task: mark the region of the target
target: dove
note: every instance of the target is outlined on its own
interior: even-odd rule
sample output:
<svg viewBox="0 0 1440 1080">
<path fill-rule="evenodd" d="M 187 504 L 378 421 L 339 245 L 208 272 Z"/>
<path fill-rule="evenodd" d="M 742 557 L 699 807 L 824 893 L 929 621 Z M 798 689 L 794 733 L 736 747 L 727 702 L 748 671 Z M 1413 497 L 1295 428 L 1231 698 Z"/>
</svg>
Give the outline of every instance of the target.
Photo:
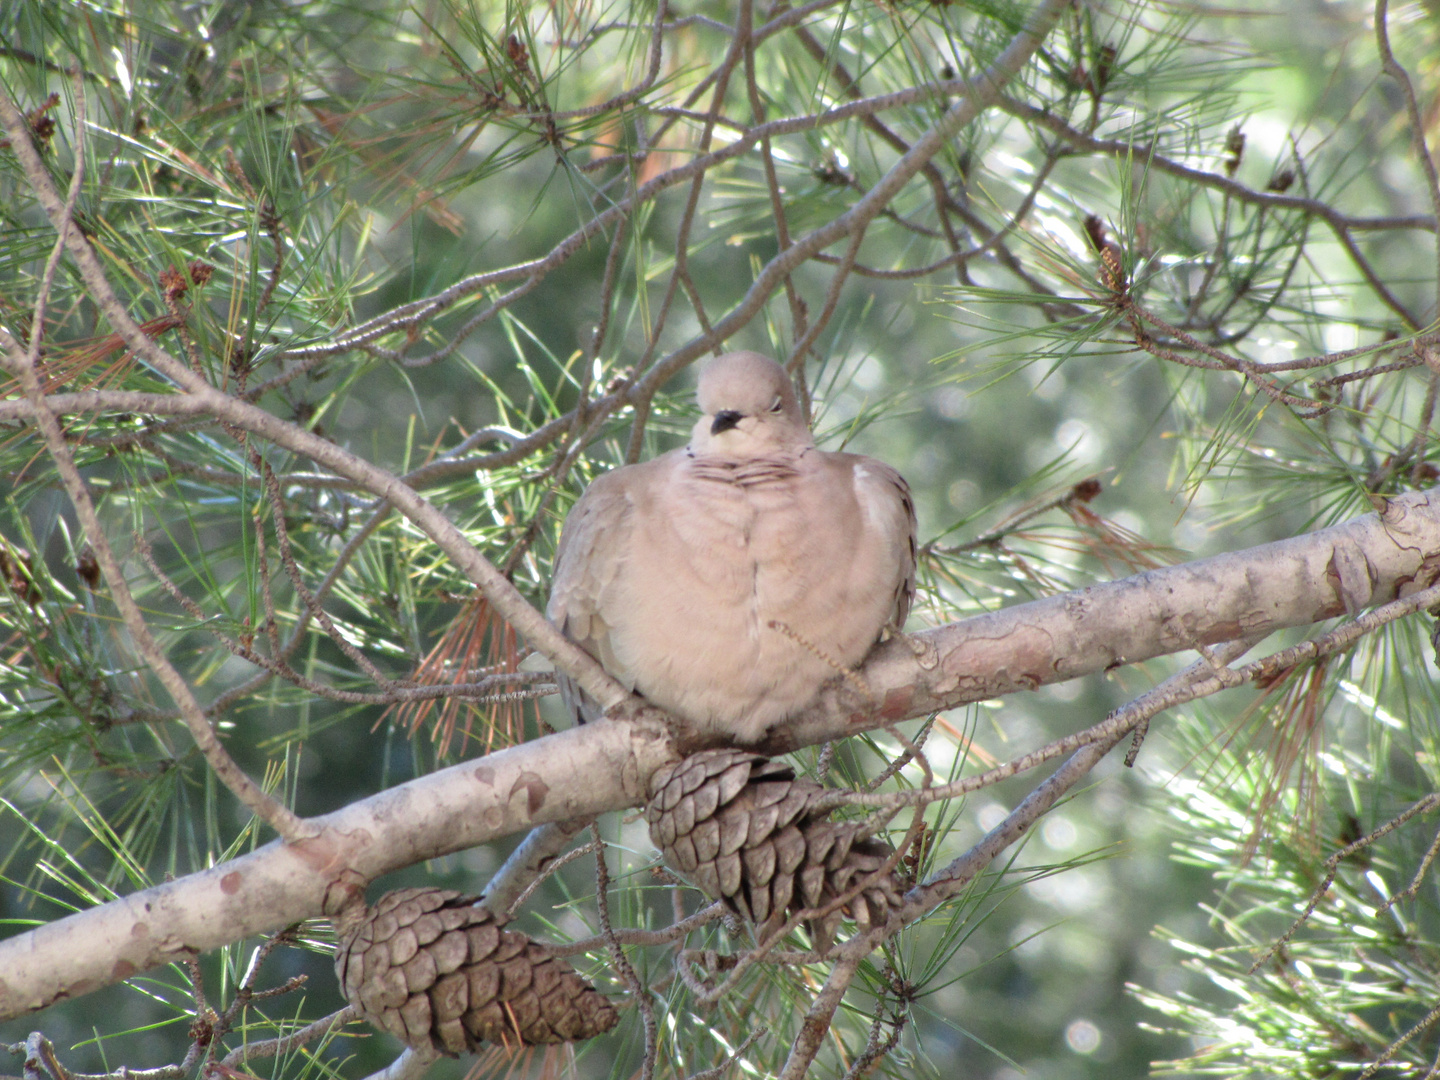
<svg viewBox="0 0 1440 1080">
<path fill-rule="evenodd" d="M 807 705 L 826 682 L 857 666 L 883 635 L 903 628 L 915 590 L 916 522 L 908 485 L 895 469 L 868 456 L 817 449 L 789 378 L 779 364 L 755 352 L 739 351 L 714 359 L 701 371 L 697 391 L 700 416 L 685 447 L 598 476 L 566 517 L 557 551 L 547 616 L 566 636 L 594 657 L 621 683 L 673 716 L 686 731 L 709 741 L 751 746 Z M 579 722 L 598 718 L 600 709 L 562 675 L 559 681 L 566 707 Z"/>
</svg>

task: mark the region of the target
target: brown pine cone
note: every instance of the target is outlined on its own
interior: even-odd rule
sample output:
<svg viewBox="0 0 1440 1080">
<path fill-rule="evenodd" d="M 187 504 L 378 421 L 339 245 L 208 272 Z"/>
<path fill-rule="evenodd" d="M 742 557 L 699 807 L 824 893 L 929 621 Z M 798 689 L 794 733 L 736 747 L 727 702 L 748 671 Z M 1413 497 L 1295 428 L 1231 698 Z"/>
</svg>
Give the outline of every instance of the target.
<svg viewBox="0 0 1440 1080">
<path fill-rule="evenodd" d="M 357 908 L 339 919 L 335 969 L 344 995 L 370 1023 L 395 1035 L 412 1048 L 451 1056 L 479 1050 L 482 1040 L 506 1045 L 555 1043 L 588 1038 L 609 1030 L 619 1020 L 615 1007 L 567 964 L 522 933 L 501 929 L 502 921 L 458 892 L 436 888 L 408 888 L 385 893 L 373 907 Z"/>
<path fill-rule="evenodd" d="M 810 808 L 826 790 L 811 780 L 798 778 L 789 766 L 743 750 L 723 749 L 700 752 L 653 775 L 645 815 L 652 839 L 667 861 L 711 897 L 721 900 L 741 917 L 761 925 L 762 937 L 800 909 L 826 907 L 880 869 L 895 849 L 879 838 L 864 836 L 862 823 L 830 821 Z M 845 913 L 863 927 L 883 923 L 909 885 L 894 868 L 839 908 L 810 925 L 817 948 L 827 948 Z"/>
</svg>

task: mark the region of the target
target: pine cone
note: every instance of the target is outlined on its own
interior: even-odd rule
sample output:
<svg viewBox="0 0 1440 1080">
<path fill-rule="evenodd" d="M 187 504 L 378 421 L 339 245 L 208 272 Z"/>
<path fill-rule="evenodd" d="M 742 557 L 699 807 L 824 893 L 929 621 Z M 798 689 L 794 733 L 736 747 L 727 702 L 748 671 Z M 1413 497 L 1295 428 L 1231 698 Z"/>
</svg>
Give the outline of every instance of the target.
<svg viewBox="0 0 1440 1080">
<path fill-rule="evenodd" d="M 762 935 L 779 926 L 794 912 L 827 906 L 880 868 L 895 850 L 881 839 L 864 836 L 861 822 L 835 822 L 810 810 L 825 789 L 812 781 L 798 778 L 789 766 L 739 749 L 702 751 L 656 773 L 650 781 L 651 796 L 645 814 L 652 838 L 668 863 L 710 896 L 721 900 L 741 917 L 761 925 Z M 827 948 L 845 913 L 863 927 L 883 923 L 909 885 L 894 868 L 835 911 L 810 924 L 817 948 Z"/>
<path fill-rule="evenodd" d="M 479 1050 L 481 1040 L 509 1045 L 554 1043 L 588 1038 L 609 1030 L 619 1020 L 615 1008 L 568 965 L 522 933 L 501 929 L 502 920 L 455 891 L 435 888 L 407 888 L 384 894 L 375 905 L 341 917 L 334 967 L 344 995 L 370 1023 L 395 1035 L 414 1049 L 453 1056 Z"/>
</svg>

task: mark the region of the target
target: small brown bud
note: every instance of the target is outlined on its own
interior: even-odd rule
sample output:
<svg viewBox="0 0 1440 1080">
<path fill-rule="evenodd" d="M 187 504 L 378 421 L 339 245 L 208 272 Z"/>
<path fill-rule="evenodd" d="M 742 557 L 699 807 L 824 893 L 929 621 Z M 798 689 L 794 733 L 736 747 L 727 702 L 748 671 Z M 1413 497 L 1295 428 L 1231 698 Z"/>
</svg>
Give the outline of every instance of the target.
<svg viewBox="0 0 1440 1080">
<path fill-rule="evenodd" d="M 189 280 L 176 267 L 172 266 L 161 272 L 159 281 L 167 301 L 175 301 L 188 290 L 190 285 Z"/>
<path fill-rule="evenodd" d="M 1284 193 L 1292 186 L 1296 178 L 1296 174 L 1292 169 L 1284 168 L 1277 172 L 1268 183 L 1266 190 L 1278 193 Z"/>
<path fill-rule="evenodd" d="M 1107 43 L 1101 47 L 1095 64 L 1091 82 L 1093 93 L 1097 98 L 1104 93 L 1114 68 L 1117 57 L 1117 50 L 1113 44 Z"/>
<path fill-rule="evenodd" d="M 87 542 L 78 553 L 75 569 L 77 574 L 92 592 L 98 589 L 101 577 L 101 570 L 92 547 Z"/>
<path fill-rule="evenodd" d="M 511 34 L 507 39 L 506 47 L 508 59 L 521 74 L 530 74 L 528 48 L 518 36 Z"/>
<path fill-rule="evenodd" d="M 42 599 L 42 595 L 34 581 L 34 568 L 33 557 L 28 550 L 0 541 L 0 582 L 13 596 L 24 601 L 32 607 Z"/>
<path fill-rule="evenodd" d="M 830 153 L 825 160 L 812 168 L 812 175 L 823 184 L 838 186 L 850 186 L 854 180 L 853 175 L 845 170 L 834 155 Z"/>
<path fill-rule="evenodd" d="M 1227 156 L 1223 166 L 1227 176 L 1233 178 L 1241 163 L 1245 147 L 1245 136 L 1240 127 L 1237 125 L 1231 129 L 1226 138 L 1225 149 Z"/>
<path fill-rule="evenodd" d="M 1099 258 L 1101 265 L 1100 277 L 1103 284 L 1114 293 L 1125 293 L 1127 286 L 1124 269 L 1123 254 L 1119 246 L 1108 238 L 1108 232 L 1104 222 L 1097 216 L 1092 214 L 1086 216 L 1083 223 L 1086 236 Z"/>
</svg>

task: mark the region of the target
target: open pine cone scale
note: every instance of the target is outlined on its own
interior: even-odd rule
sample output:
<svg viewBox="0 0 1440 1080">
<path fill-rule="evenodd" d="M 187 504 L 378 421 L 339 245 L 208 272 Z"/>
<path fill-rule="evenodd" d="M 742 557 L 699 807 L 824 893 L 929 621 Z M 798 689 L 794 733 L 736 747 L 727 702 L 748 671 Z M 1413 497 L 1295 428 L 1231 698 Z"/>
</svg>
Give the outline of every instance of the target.
<svg viewBox="0 0 1440 1080">
<path fill-rule="evenodd" d="M 559 1043 L 592 1037 L 612 1028 L 619 1018 L 615 1008 L 564 961 L 521 933 L 505 929 L 492 913 L 454 891 L 435 888 L 406 888 L 383 895 L 376 904 L 341 917 L 335 967 L 343 993 L 364 1018 L 418 1050 L 451 1056 L 480 1050 L 484 1041 L 506 1045 Z"/>
<path fill-rule="evenodd" d="M 739 916 L 760 925 L 762 936 L 800 910 L 822 908 L 843 897 L 868 875 L 874 875 L 894 852 L 884 841 L 864 835 L 860 822 L 835 822 L 811 809 L 826 790 L 811 780 L 798 778 L 789 766 L 742 750 L 724 749 L 701 752 L 656 773 L 650 784 L 651 798 L 644 813 L 653 839 L 668 863 L 712 898 L 720 899 Z M 909 884 L 893 868 L 837 910 L 810 924 L 817 946 L 826 948 L 845 913 L 866 926 L 884 922 Z"/>
</svg>

